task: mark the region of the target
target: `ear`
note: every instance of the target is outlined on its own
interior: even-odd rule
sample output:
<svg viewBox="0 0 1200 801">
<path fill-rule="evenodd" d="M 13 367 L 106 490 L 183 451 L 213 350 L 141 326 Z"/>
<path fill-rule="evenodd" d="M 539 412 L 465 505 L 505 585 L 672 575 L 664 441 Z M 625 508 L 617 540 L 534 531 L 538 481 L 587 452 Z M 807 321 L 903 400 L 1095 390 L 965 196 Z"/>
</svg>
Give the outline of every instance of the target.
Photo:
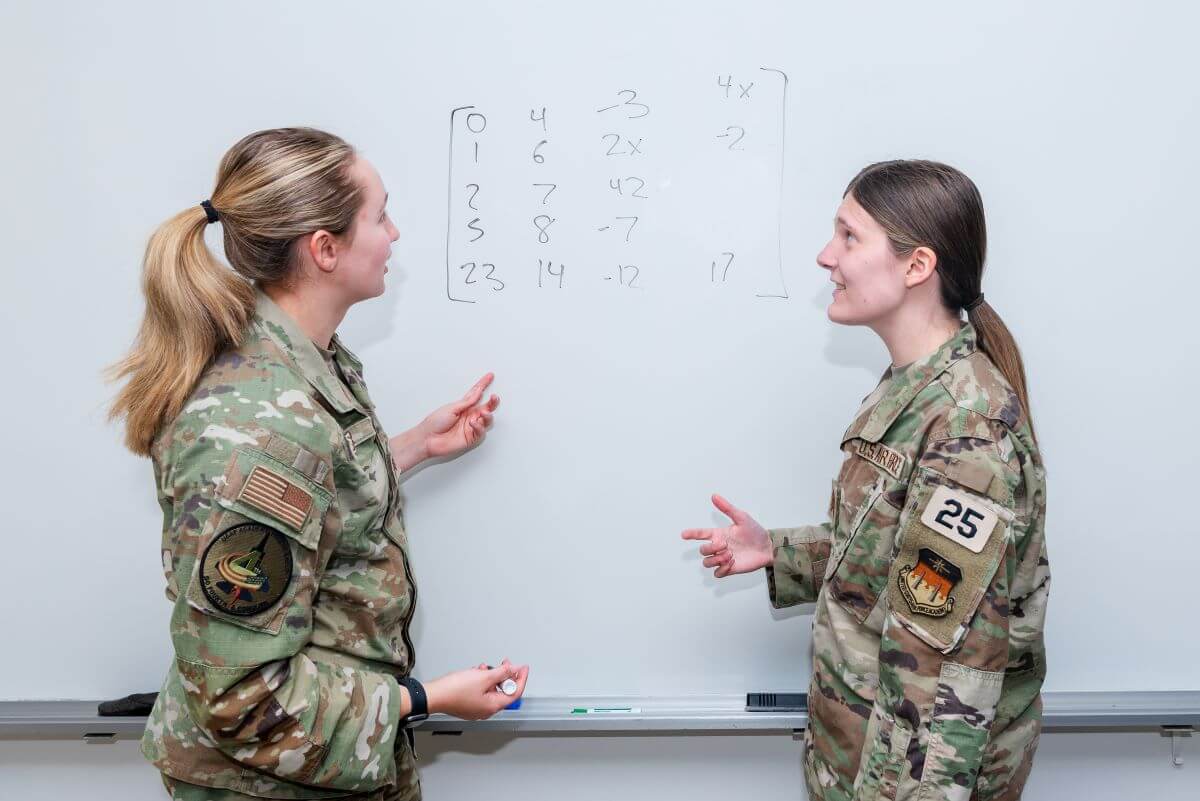
<svg viewBox="0 0 1200 801">
<path fill-rule="evenodd" d="M 912 288 L 925 282 L 936 273 L 937 261 L 936 253 L 930 248 L 923 246 L 918 246 L 911 254 L 905 276 L 905 284 L 907 288 Z"/>
<path fill-rule="evenodd" d="M 318 230 L 309 236 L 305 246 L 309 255 L 318 270 L 324 273 L 330 273 L 336 268 L 338 253 L 336 238 L 329 232 L 325 230 Z"/>
</svg>

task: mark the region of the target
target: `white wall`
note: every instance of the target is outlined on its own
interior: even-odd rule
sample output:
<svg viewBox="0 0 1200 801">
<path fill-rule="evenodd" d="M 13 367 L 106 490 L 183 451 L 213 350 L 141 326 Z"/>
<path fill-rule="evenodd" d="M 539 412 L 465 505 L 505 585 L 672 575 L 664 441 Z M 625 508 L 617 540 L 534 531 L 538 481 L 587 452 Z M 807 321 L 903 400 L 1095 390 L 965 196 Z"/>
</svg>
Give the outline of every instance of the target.
<svg viewBox="0 0 1200 801">
<path fill-rule="evenodd" d="M 245 132 L 286 123 L 326 126 L 361 146 L 382 170 L 401 231 L 387 296 L 348 321 L 347 340 L 360 351 L 386 422 L 395 430 L 493 368 L 506 404 L 488 447 L 410 482 L 414 553 L 423 595 L 418 627 L 422 674 L 505 655 L 534 662 L 536 693 L 721 692 L 806 685 L 808 618 L 768 613 L 759 577 L 707 583 L 674 532 L 709 520 L 706 493 L 719 488 L 775 525 L 819 517 L 838 455 L 832 442 L 885 360 L 868 334 L 828 327 L 820 314 L 827 285 L 812 263 L 845 180 L 870 159 L 934 156 L 959 164 L 981 184 L 988 206 L 992 253 L 986 289 L 1023 344 L 1050 472 L 1050 550 L 1055 577 L 1047 634 L 1053 690 L 1197 689 L 1200 640 L 1179 634 L 1194 601 L 1195 516 L 1173 514 L 1159 498 L 1189 498 L 1195 475 L 1185 407 L 1197 397 L 1194 228 L 1198 121 L 1195 5 L 1179 2 L 798 4 L 794 2 L 412 3 L 209 3 L 7 3 L 0 12 L 6 124 L 0 130 L 0 221 L 6 246 L 0 334 L 10 359 L 0 405 L 8 451 L 0 470 L 6 500 L 1 597 L 9 657 L 0 664 L 0 698 L 98 698 L 157 688 L 170 655 L 149 466 L 120 451 L 117 433 L 104 425 L 100 370 L 128 345 L 140 311 L 136 265 L 152 226 L 207 194 L 220 153 Z M 668 120 L 697 125 L 652 128 L 660 215 L 645 245 L 680 287 L 713 233 L 742 223 L 689 193 L 715 166 L 693 156 L 719 109 L 709 105 L 717 74 L 752 72 L 767 63 L 791 74 L 784 236 L 787 306 L 711 293 L 709 285 L 616 300 L 601 287 L 551 302 L 515 281 L 504 304 L 452 307 L 443 298 L 448 109 L 471 102 L 495 108 L 496 145 L 527 147 L 525 108 L 544 105 L 579 122 L 620 89 L 636 85 Z M 799 795 L 798 747 L 787 737 L 467 739 L 425 745 L 430 798 L 715 798 Z M 1196 798 L 1197 764 L 1171 769 L 1167 742 L 1155 735 L 1046 735 L 1029 798 Z M 129 745 L 0 742 L 0 798 L 159 798 L 157 779 Z M 550 157 L 581 196 L 597 187 L 590 136 L 555 135 Z M 761 224 L 776 208 L 763 191 L 776 152 L 749 151 L 751 183 L 721 182 Z M 533 200 L 510 191 L 494 207 L 514 209 L 501 255 L 524 270 L 537 250 L 516 243 Z M 634 571 L 605 572 L 599 556 L 609 535 L 647 557 Z M 570 208 L 578 228 L 605 209 L 587 198 Z M 1108 580 L 1118 568 L 1137 574 L 1136 595 Z M 710 649 L 712 621 L 741 647 Z M 495 188 L 528 177 L 493 165 Z M 67 501 L 48 480 L 69 465 Z M 506 592 L 508 625 L 497 624 L 495 592 Z M 771 244 L 763 226 L 745 226 L 755 245 Z M 747 414 L 743 384 L 765 404 Z M 496 752 L 467 759 L 457 748 Z"/>
<path fill-rule="evenodd" d="M 804 797 L 799 759 L 801 744 L 784 735 L 645 737 L 540 737 L 506 738 L 478 735 L 455 737 L 421 735 L 418 739 L 425 797 L 430 801 L 611 801 L 618 798 L 627 801 L 726 801 L 748 797 L 780 799 Z M 1171 767 L 1169 742 L 1157 734 L 1048 734 L 1043 739 L 1025 799 L 1029 801 L 1127 801 L 1134 799 L 1193 801 L 1200 796 L 1200 736 L 1182 740 L 1185 767 Z M 0 799 L 28 801 L 72 801 L 79 800 L 163 801 L 166 797 L 156 771 L 141 759 L 134 742 L 101 745 L 55 742 L 0 742 Z"/>
<path fill-rule="evenodd" d="M 722 694 L 806 686 L 808 621 L 802 613 L 769 614 L 761 576 L 707 579 L 679 530 L 718 519 L 707 498 L 716 489 L 773 526 L 815 521 L 824 513 L 841 430 L 887 360 L 871 333 L 829 325 L 822 312 L 831 284 L 813 262 L 847 179 L 868 160 L 929 156 L 956 162 L 978 181 L 988 206 L 990 264 L 984 287 L 1023 345 L 1049 474 L 1047 536 L 1054 580 L 1048 619 L 1049 690 L 1197 689 L 1200 639 L 1181 636 L 1173 613 L 1194 603 L 1195 519 L 1164 500 L 1190 497 L 1195 469 L 1186 408 L 1200 393 L 1194 308 L 1200 285 L 1193 244 L 1200 112 L 1195 100 L 1197 6 L 1183 2 L 837 3 L 686 1 L 359 3 L 331 13 L 327 1 L 138 3 L 6 3 L 0 11 L 7 122 L 0 130 L 0 219 L 5 247 L 0 340 L 9 346 L 0 411 L 8 457 L 0 463 L 0 487 L 22 502 L 6 504 L 0 608 L 38 610 L 11 616 L 5 636 L 41 658 L 0 661 L 0 699 L 103 698 L 158 687 L 170 654 L 158 547 L 160 520 L 147 463 L 124 452 L 103 418 L 102 368 L 127 348 L 141 311 L 137 264 L 153 226 L 208 195 L 220 154 L 246 132 L 297 122 L 332 128 L 361 147 L 383 174 L 399 229 L 387 295 L 352 311 L 343 334 L 361 356 L 385 425 L 397 433 L 492 369 L 505 402 L 487 446 L 407 482 L 413 560 L 421 593 L 415 629 L 420 676 L 503 657 L 531 663 L 536 695 Z M 478 208 L 493 226 L 478 255 L 501 266 L 509 287 L 470 306 L 446 300 L 447 202 L 463 261 L 467 181 L 483 184 Z M 790 74 L 782 242 L 790 301 L 756 299 L 771 281 L 778 208 L 781 81 L 764 64 Z M 447 196 L 449 109 L 470 103 L 490 113 L 476 175 L 461 135 Z M 542 250 L 529 219 L 543 209 L 531 181 L 555 181 L 556 239 Z M 536 286 L 537 257 L 569 261 L 572 278 L 562 291 Z M 647 205 L 629 244 L 601 228 L 634 204 Z M 606 157 L 603 131 L 644 139 L 645 156 Z M 618 287 L 601 276 L 628 259 L 643 266 L 644 290 Z M 628 87 L 654 110 L 645 119 L 602 109 Z M 728 286 L 711 284 L 709 261 L 727 249 L 739 252 Z M 617 197 L 609 179 L 642 174 L 650 199 Z M 756 82 L 751 101 L 723 95 L 717 76 Z M 731 151 L 717 135 L 733 124 L 747 128 L 743 151 Z M 528 111 L 546 106 L 551 123 L 544 135 Z M 539 138 L 549 139 L 540 166 L 530 156 Z"/>
</svg>

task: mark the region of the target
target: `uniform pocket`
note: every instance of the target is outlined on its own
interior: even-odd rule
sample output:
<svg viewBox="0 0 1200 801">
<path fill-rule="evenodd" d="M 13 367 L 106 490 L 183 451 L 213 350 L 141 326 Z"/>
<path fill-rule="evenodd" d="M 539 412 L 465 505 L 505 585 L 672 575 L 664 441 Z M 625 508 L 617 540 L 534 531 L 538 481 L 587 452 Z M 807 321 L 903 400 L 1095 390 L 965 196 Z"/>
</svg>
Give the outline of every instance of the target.
<svg viewBox="0 0 1200 801">
<path fill-rule="evenodd" d="M 389 545 L 384 534 L 391 498 L 391 476 L 389 460 L 380 443 L 383 439 L 370 417 L 364 417 L 346 428 L 343 433 L 350 459 L 339 462 L 335 468 L 337 488 L 338 509 L 342 517 L 342 531 L 334 551 L 337 556 L 377 559 Z"/>
<path fill-rule="evenodd" d="M 854 798 L 867 799 L 896 799 L 899 785 L 905 774 L 906 756 L 915 732 L 909 724 L 884 713 L 877 702 L 873 709 L 865 740 L 869 748 L 862 755 Z"/>
<path fill-rule="evenodd" d="M 840 509 L 840 514 L 848 514 L 849 527 L 838 553 L 832 555 L 826 570 L 829 593 L 861 623 L 870 615 L 886 585 L 891 564 L 895 533 L 901 510 L 892 505 L 886 492 L 887 480 L 882 476 L 877 479 L 861 507 L 853 510 Z"/>
<path fill-rule="evenodd" d="M 278 529 L 306 548 L 316 550 L 324 524 L 324 517 L 332 498 L 328 490 L 302 473 L 262 452 L 238 448 L 226 469 L 222 490 L 217 498 L 217 505 L 247 518 Z"/>
<path fill-rule="evenodd" d="M 923 772 L 917 796 L 918 800 L 941 801 L 960 798 L 967 801 L 975 785 L 1003 684 L 1004 673 L 983 671 L 946 661 L 942 666 L 937 687 Z"/>
</svg>

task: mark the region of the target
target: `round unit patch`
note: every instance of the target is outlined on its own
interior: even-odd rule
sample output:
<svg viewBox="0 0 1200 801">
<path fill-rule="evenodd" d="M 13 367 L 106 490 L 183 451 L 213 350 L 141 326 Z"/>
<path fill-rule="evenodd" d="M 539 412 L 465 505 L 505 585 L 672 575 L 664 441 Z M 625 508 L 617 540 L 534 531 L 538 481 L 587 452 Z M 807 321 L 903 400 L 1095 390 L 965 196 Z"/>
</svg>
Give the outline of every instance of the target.
<svg viewBox="0 0 1200 801">
<path fill-rule="evenodd" d="M 235 526 L 217 535 L 205 550 L 200 569 L 201 584 L 205 597 L 218 610 L 235 616 L 251 616 L 266 610 L 279 601 L 291 580 L 293 569 L 291 549 L 286 536 L 279 531 L 257 523 L 248 523 Z"/>
</svg>

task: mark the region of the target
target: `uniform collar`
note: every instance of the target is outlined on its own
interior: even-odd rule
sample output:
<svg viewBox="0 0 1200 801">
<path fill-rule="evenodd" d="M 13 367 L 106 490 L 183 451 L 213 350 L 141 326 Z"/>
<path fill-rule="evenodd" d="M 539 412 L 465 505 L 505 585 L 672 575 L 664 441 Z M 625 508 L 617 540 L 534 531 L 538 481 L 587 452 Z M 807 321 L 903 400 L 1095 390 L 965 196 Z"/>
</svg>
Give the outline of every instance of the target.
<svg viewBox="0 0 1200 801">
<path fill-rule="evenodd" d="M 913 363 L 891 374 L 891 380 L 882 393 L 873 393 L 868 398 L 843 436 L 842 443 L 855 438 L 878 443 L 900 414 L 926 386 L 956 362 L 977 351 L 977 335 L 972 325 L 968 321 L 931 356 Z"/>
<path fill-rule="evenodd" d="M 363 411 L 339 381 L 335 380 L 316 346 L 300 329 L 294 320 L 267 296 L 261 289 L 257 289 L 255 317 L 267 335 L 281 350 L 292 363 L 294 367 L 339 414 L 354 410 Z M 335 350 L 349 354 L 335 337 L 333 344 Z"/>
<path fill-rule="evenodd" d="M 344 366 L 348 366 L 361 373 L 363 365 L 361 361 L 344 343 L 335 332 L 331 340 L 330 347 L 336 354 L 335 358 Z"/>
</svg>

